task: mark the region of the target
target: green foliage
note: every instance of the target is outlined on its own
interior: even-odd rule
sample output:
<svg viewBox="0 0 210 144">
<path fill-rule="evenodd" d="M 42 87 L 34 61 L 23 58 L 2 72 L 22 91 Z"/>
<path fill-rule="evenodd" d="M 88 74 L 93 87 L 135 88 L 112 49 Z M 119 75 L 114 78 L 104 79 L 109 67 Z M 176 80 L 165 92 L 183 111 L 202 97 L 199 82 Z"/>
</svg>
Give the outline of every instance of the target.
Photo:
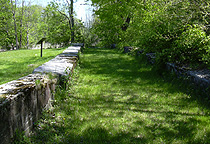
<svg viewBox="0 0 210 144">
<path fill-rule="evenodd" d="M 46 24 L 44 18 L 43 16 L 42 18 L 42 13 L 44 9 L 44 7 L 37 5 L 33 5 L 31 6 L 27 6 L 25 7 L 26 11 L 25 16 L 25 25 L 24 29 L 26 29 L 26 33 L 28 33 L 28 40 L 30 46 L 37 43 L 39 40 L 45 36 L 47 29 Z M 23 38 L 25 39 L 26 42 L 27 40 L 27 36 Z"/>
<path fill-rule="evenodd" d="M 84 43 L 86 38 L 85 34 L 86 30 L 86 29 L 82 21 L 78 19 L 75 18 L 74 21 L 75 19 L 74 32 L 74 43 Z"/>
<path fill-rule="evenodd" d="M 25 132 L 21 132 L 21 131 L 17 129 L 15 133 L 15 135 L 12 139 L 12 144 L 27 144 L 25 143 L 29 144 L 30 142 L 30 141 L 25 134 Z"/>
<path fill-rule="evenodd" d="M 17 46 L 16 45 L 15 35 L 14 20 L 16 24 L 16 25 L 18 40 L 19 45 L 21 42 L 21 48 L 23 48 L 27 47 L 28 48 L 32 46 L 30 45 L 36 44 L 40 38 L 45 34 L 40 30 L 42 30 L 41 26 L 43 22 L 41 15 L 43 8 L 42 6 L 34 5 L 21 5 L 20 7 L 19 2 L 21 1 L 17 1 L 16 4 L 17 6 L 12 9 L 10 0 L 4 0 L 0 2 L 1 8 L 1 12 L 0 17 L 1 21 L 0 22 L 0 43 L 1 47 L 0 48 L 8 49 L 12 49 Z M 15 21 L 12 16 L 15 10 Z"/>
<path fill-rule="evenodd" d="M 12 26 L 12 15 L 10 5 L 10 0 L 1 0 L 0 3 L 1 7 L 0 8 L 0 48 L 4 48 L 9 49 L 11 44 L 13 41 L 14 40 L 13 31 L 10 31 L 10 27 Z"/>
<path fill-rule="evenodd" d="M 87 47 L 96 46 L 97 45 L 101 45 L 98 43 L 99 39 L 98 41 L 98 36 L 96 32 L 96 29 L 90 28 L 85 28 L 85 32 L 84 35 L 85 37 L 84 42 L 86 46 Z"/>
<path fill-rule="evenodd" d="M 209 37 L 208 39 L 209 31 L 209 24 L 210 20 L 208 16 L 210 12 L 209 5 L 209 1 L 200 1 L 182 0 L 184 1 L 176 0 L 171 1 L 169 0 L 153 0 L 147 1 L 135 0 L 123 0 L 119 1 L 101 0 L 91 0 L 98 7 L 95 13 L 99 21 L 94 26 L 96 32 L 102 44 L 105 45 L 114 43 L 118 44 L 119 48 L 123 48 L 125 46 L 132 46 L 139 47 L 147 52 L 156 52 L 160 62 L 163 63 L 168 61 L 180 63 L 199 63 L 202 61 L 208 64 L 209 62 Z M 124 32 L 121 27 L 127 24 L 127 28 Z M 129 23 L 126 22 L 126 18 L 131 18 Z"/>
<path fill-rule="evenodd" d="M 69 9 L 67 5 L 62 6 L 55 2 L 51 2 L 46 8 L 38 5 L 33 5 L 28 1 L 22 1 L 18 0 L 14 1 L 6 0 L 1 0 L 0 3 L 1 6 L 0 11 L 1 11 L 0 16 L 0 48 L 8 49 L 21 48 L 30 48 L 34 46 L 41 38 L 46 37 L 48 41 L 52 44 L 62 44 L 64 45 L 68 44 L 71 37 L 71 32 L 74 31 L 76 37 L 74 42 L 83 42 L 84 38 L 83 34 L 84 32 L 83 27 L 84 29 L 83 23 L 79 20 L 75 19 L 75 24 L 74 28 L 70 28 L 72 27 L 70 23 L 72 21 L 68 13 Z M 17 36 L 17 43 L 16 40 L 16 34 Z"/>
<path fill-rule="evenodd" d="M 108 45 L 116 43 L 124 42 L 126 37 L 125 38 L 125 33 L 126 33 L 124 29 L 128 29 L 126 28 L 129 27 L 130 19 L 133 17 L 133 13 L 135 9 L 135 6 L 136 4 L 134 0 L 128 1 L 111 1 L 108 0 L 104 1 L 94 1 L 92 2 L 99 6 L 99 9 L 95 11 L 95 14 L 98 16 L 96 22 L 94 23 L 95 33 L 96 34 L 97 34 L 100 39 L 102 45 Z M 129 22 L 125 22 L 128 20 Z"/>
<path fill-rule="evenodd" d="M 56 5 L 56 3 L 51 2 L 44 10 L 43 17 L 45 17 L 46 27 L 46 36 L 49 42 L 53 44 L 59 44 L 63 43 L 65 44 L 69 42 L 70 36 L 70 30 L 68 25 L 68 21 L 66 21 L 66 18 L 57 11 L 58 7 L 58 5 Z"/>
<path fill-rule="evenodd" d="M 206 53 L 204 53 L 202 57 L 202 60 L 206 65 L 207 63 L 209 67 L 210 64 L 210 44 L 206 45 L 204 48 Z M 209 42 L 209 41 L 208 40 L 208 42 Z"/>
<path fill-rule="evenodd" d="M 202 26 L 196 25 L 192 26 L 188 26 L 184 32 L 182 33 L 178 39 L 174 41 L 172 48 L 167 51 L 170 53 L 166 54 L 169 56 L 169 60 L 171 61 L 175 61 L 175 60 L 182 63 L 193 63 L 198 62 L 204 60 L 203 57 L 206 53 L 206 49 L 209 45 L 209 37 L 206 36 L 206 32 L 203 30 Z"/>
<path fill-rule="evenodd" d="M 84 41 L 83 32 L 83 28 L 84 28 L 83 24 L 80 20 L 74 19 L 75 20 L 75 24 L 73 28 L 72 29 L 70 21 L 71 23 L 70 17 L 66 12 L 68 9 L 69 8 L 65 6 L 61 7 L 58 3 L 54 2 L 52 2 L 44 9 L 43 16 L 45 19 L 46 26 L 44 26 L 46 30 L 46 32 L 45 34 L 47 38 L 48 42 L 52 43 L 53 44 L 61 44 L 65 45 L 68 44 L 71 38 L 71 31 L 74 31 L 75 35 L 75 42 L 82 42 Z"/>
</svg>

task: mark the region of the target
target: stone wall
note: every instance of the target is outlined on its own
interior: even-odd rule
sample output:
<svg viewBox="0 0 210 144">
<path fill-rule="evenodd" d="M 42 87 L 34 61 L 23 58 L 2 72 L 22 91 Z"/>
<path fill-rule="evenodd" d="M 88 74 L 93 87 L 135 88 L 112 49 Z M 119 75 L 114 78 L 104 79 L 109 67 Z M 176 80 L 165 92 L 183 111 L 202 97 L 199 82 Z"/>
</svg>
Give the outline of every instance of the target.
<svg viewBox="0 0 210 144">
<path fill-rule="evenodd" d="M 166 63 L 166 69 L 174 73 L 179 77 L 183 77 L 191 81 L 193 84 L 201 89 L 202 89 L 203 93 L 209 97 L 210 89 L 210 70 L 206 69 L 198 70 L 194 70 L 188 67 L 180 66 L 178 66 L 172 63 Z M 148 60 L 151 64 L 155 64 L 155 62 L 156 56 L 155 58 L 155 53 L 147 53 L 146 55 L 148 59 Z"/>
<path fill-rule="evenodd" d="M 18 80 L 12 81 L 8 83 L 1 85 L 1 93 L 0 116 L 0 143 L 10 143 L 10 137 L 11 139 L 14 135 L 16 131 L 25 131 L 26 135 L 28 135 L 32 128 L 34 123 L 37 121 L 40 115 L 43 108 L 48 108 L 50 104 L 51 99 L 53 99 L 53 94 L 55 90 L 56 79 L 50 80 L 47 75 L 35 74 L 31 74 Z"/>
<path fill-rule="evenodd" d="M 166 63 L 166 66 L 168 70 L 175 73 L 176 75 L 184 77 L 188 79 L 192 82 L 197 86 L 202 89 L 202 90 L 209 98 L 210 86 L 210 70 L 205 69 L 201 70 L 193 70 L 187 67 L 181 67 L 174 65 L 176 64 L 170 63 Z"/>
<path fill-rule="evenodd" d="M 176 65 L 172 63 L 166 63 L 166 69 L 174 73 L 178 76 L 181 77 L 179 76 L 186 78 L 192 82 L 195 86 L 200 88 L 204 92 L 203 94 L 207 95 L 210 99 L 210 94 L 209 96 L 210 90 L 210 70 L 207 69 L 197 70 L 190 69 L 189 67 L 185 67 L 183 66 L 181 67 Z M 146 56 L 150 64 L 155 64 L 156 56 L 156 54 L 154 53 L 146 53 Z M 125 46 L 124 49 L 124 53 L 128 53 L 135 49 L 131 48 L 133 47 Z M 140 56 L 143 52 L 145 50 L 141 50 L 137 49 L 137 55 Z"/>
<path fill-rule="evenodd" d="M 125 46 L 123 47 L 124 49 L 124 53 L 128 53 L 132 51 L 133 49 L 133 47 L 129 46 Z"/>
<path fill-rule="evenodd" d="M 72 71 L 76 64 L 78 57 L 78 53 L 81 47 L 79 46 L 72 46 L 67 48 L 63 53 L 55 57 L 55 58 L 39 67 L 34 70 L 33 74 L 24 77 L 10 82 L 2 85 L 0 85 L 0 144 L 6 144 L 11 143 L 11 139 L 15 134 L 16 132 L 20 132 L 24 131 L 26 135 L 29 135 L 33 127 L 34 123 L 38 120 L 41 115 L 42 110 L 51 106 L 51 102 L 54 98 L 55 89 L 57 82 L 61 76 L 67 75 Z"/>
</svg>

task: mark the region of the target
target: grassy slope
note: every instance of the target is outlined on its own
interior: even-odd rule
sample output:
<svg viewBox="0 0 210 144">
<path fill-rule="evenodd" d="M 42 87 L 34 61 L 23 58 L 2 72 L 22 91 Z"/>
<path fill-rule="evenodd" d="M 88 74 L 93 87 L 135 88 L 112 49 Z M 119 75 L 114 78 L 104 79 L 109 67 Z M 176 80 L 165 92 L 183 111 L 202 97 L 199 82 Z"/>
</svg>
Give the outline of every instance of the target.
<svg viewBox="0 0 210 144">
<path fill-rule="evenodd" d="M 120 54 L 113 50 L 97 49 L 87 49 L 81 56 L 81 63 L 77 78 L 72 83 L 73 87 L 67 91 L 61 89 L 57 91 L 56 100 L 54 110 L 48 111 L 43 118 L 38 124 L 36 131 L 36 135 L 30 139 L 35 143 L 87 143 L 85 144 L 114 143 L 124 144 L 133 143 L 197 143 L 210 143 L 210 125 L 209 108 L 197 98 L 201 97 L 197 93 L 186 94 L 192 90 L 187 88 L 178 80 L 174 80 L 172 85 L 168 80 L 164 80 L 153 71 L 150 65 L 147 65 L 145 61 L 141 59 L 137 60 L 133 57 L 124 54 Z"/>
<path fill-rule="evenodd" d="M 53 58 L 64 50 L 64 48 L 60 49 L 44 49 L 43 52 L 43 56 L 41 59 L 40 54 L 40 50 L 21 50 L 2 52 L 0 54 L 0 84 L 2 84 L 19 78 L 27 75 L 31 73 L 37 67 Z M 28 66 L 31 64 L 33 64 L 32 66 Z"/>
</svg>

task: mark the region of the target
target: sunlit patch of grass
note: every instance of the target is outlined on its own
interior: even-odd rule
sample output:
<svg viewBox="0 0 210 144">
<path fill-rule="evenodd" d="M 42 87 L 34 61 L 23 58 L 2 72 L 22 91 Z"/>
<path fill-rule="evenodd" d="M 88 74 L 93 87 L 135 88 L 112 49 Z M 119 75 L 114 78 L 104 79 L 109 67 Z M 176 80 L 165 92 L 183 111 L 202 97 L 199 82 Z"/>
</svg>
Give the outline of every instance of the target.
<svg viewBox="0 0 210 144">
<path fill-rule="evenodd" d="M 31 73 L 37 67 L 48 61 L 53 58 L 57 55 L 61 53 L 65 49 L 63 48 L 59 49 L 44 49 L 43 52 L 43 56 L 41 59 L 40 54 L 40 50 L 36 49 L 37 50 L 21 50 L 2 52 L 0 54 L 0 84 L 2 84 L 19 78 L 27 75 Z"/>
<path fill-rule="evenodd" d="M 76 68 L 75 76 L 68 90 L 61 89 L 57 91 L 56 100 L 53 110 L 46 112 L 42 119 L 37 125 L 36 134 L 30 138 L 32 143 L 72 143 L 99 144 L 114 143 L 118 144 L 139 143 L 209 143 L 210 139 L 210 125 L 209 108 L 206 102 L 199 98 L 199 93 L 190 92 L 192 87 L 184 85 L 181 80 L 159 76 L 143 58 L 136 58 L 129 55 L 121 54 L 114 50 L 104 49 L 85 49 L 84 54 L 81 54 L 80 61 L 80 68 Z"/>
</svg>

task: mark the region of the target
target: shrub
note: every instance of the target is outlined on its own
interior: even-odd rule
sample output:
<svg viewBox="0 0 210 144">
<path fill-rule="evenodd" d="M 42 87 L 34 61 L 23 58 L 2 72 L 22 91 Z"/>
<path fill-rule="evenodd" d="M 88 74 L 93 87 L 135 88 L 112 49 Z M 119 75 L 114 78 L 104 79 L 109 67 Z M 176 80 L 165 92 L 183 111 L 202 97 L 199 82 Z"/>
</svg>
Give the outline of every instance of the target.
<svg viewBox="0 0 210 144">
<path fill-rule="evenodd" d="M 209 36 L 206 35 L 206 33 L 201 25 L 192 25 L 194 26 L 189 25 L 186 29 L 186 30 L 182 32 L 178 39 L 173 42 L 172 47 L 171 49 L 165 51 L 168 56 L 168 60 L 172 62 L 180 63 L 184 64 L 189 63 L 199 63 L 203 61 L 208 62 L 206 63 L 210 62 L 210 60 L 208 56 L 210 54 L 209 51 Z"/>
</svg>

